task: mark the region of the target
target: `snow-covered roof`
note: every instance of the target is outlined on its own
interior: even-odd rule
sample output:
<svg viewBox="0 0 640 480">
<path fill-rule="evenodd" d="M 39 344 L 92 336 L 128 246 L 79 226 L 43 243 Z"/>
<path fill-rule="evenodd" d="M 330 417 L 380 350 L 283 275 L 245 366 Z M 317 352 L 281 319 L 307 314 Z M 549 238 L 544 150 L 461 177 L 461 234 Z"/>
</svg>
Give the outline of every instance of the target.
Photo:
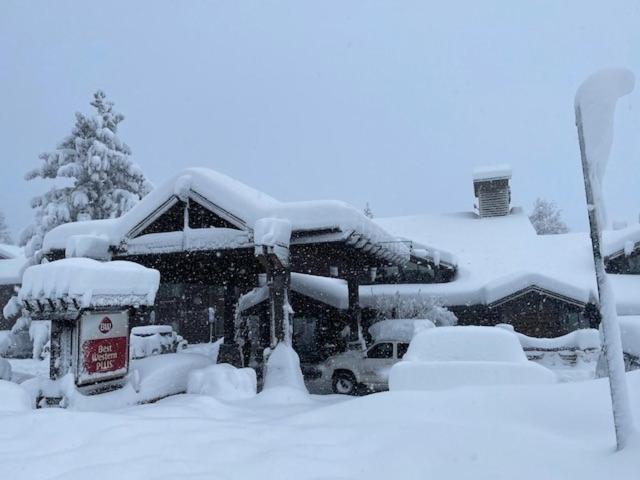
<svg viewBox="0 0 640 480">
<path fill-rule="evenodd" d="M 512 167 L 508 164 L 498 164 L 496 165 L 492 165 L 482 166 L 478 167 L 473 170 L 473 180 L 476 181 L 499 180 L 500 179 L 510 179 L 512 175 Z"/>
<path fill-rule="evenodd" d="M 23 248 L 14 245 L 0 244 L 0 285 L 6 285 L 19 284 L 21 280 L 22 272 L 26 264 L 27 260 L 24 254 Z"/>
<path fill-rule="evenodd" d="M 106 236 L 112 246 L 118 247 L 135 235 L 137 228 L 156 213 L 163 210 L 173 199 L 191 197 L 206 204 L 213 205 L 218 211 L 223 212 L 240 228 L 252 234 L 254 226 L 261 218 L 277 218 L 289 220 L 293 233 L 292 243 L 308 241 L 299 234 L 305 232 L 332 232 L 331 240 L 343 239 L 355 244 L 372 243 L 382 247 L 380 254 L 407 259 L 409 254 L 408 246 L 391 235 L 353 206 L 343 202 L 332 200 L 293 202 L 281 202 L 236 180 L 207 168 L 188 168 L 148 194 L 134 208 L 118 219 L 77 222 L 62 225 L 54 229 L 45 236 L 43 247 L 45 252 L 57 249 L 66 249 L 69 237 L 76 235 Z"/>
<path fill-rule="evenodd" d="M 527 288 L 537 288 L 582 303 L 593 301 L 597 293 L 589 235 L 585 233 L 537 236 L 525 212 L 518 208 L 514 208 L 509 216 L 481 218 L 472 213 L 432 214 L 376 219 L 379 224 L 392 233 L 432 245 L 442 245 L 456 254 L 458 269 L 455 279 L 448 283 L 416 285 L 384 285 L 369 287 L 380 294 L 395 292 L 410 295 L 418 292 L 439 298 L 444 305 L 484 304 L 489 305 Z M 640 311 L 640 275 L 610 275 L 615 290 L 619 314 L 626 315 Z M 607 231 L 604 236 L 603 247 L 605 252 L 613 252 L 619 245 L 640 232 L 640 228 L 629 228 L 628 231 Z"/>
<path fill-rule="evenodd" d="M 159 272 L 132 262 L 121 261 L 103 262 L 85 258 L 70 258 L 32 266 L 25 270 L 19 296 L 21 302 L 32 304 L 40 303 L 45 309 L 53 304 L 57 308 L 80 308 L 114 306 L 126 306 L 153 305 L 160 278 Z"/>
<path fill-rule="evenodd" d="M 381 298 L 396 296 L 414 298 L 418 296 L 436 297 L 443 306 L 480 305 L 496 304 L 514 294 L 530 288 L 538 289 L 581 304 L 593 301 L 596 297 L 596 287 L 590 241 L 587 233 L 537 236 L 527 216 L 517 207 L 510 215 L 503 217 L 480 218 L 471 213 L 460 213 L 437 215 L 426 214 L 413 216 L 377 219 L 388 231 L 432 245 L 443 245 L 456 254 L 458 268 L 456 277 L 449 283 L 364 285 L 359 288 L 360 306 L 375 308 Z M 340 279 L 293 273 L 291 277 L 291 289 L 342 310 L 348 307 L 347 282 Z M 617 312 L 621 315 L 640 315 L 640 275 L 626 275 L 610 274 L 609 278 L 616 295 Z M 618 231 L 606 231 L 603 242 L 605 251 L 611 251 L 622 234 Z"/>
</svg>

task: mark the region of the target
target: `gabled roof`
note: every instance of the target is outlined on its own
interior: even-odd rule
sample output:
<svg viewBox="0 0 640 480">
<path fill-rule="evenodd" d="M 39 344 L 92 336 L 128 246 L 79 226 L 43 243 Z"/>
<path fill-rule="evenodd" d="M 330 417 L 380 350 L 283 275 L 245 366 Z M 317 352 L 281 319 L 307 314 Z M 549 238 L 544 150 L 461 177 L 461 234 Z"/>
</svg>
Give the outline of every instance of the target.
<svg viewBox="0 0 640 480">
<path fill-rule="evenodd" d="M 362 246 L 374 244 L 379 247 L 379 256 L 397 259 L 408 259 L 409 247 L 391 235 L 352 206 L 343 202 L 333 200 L 294 202 L 282 202 L 222 174 L 206 168 L 189 168 L 177 175 L 142 199 L 134 208 L 118 219 L 78 222 L 59 226 L 46 235 L 43 247 L 45 252 L 66 247 L 67 240 L 73 235 L 103 235 L 116 247 L 136 236 L 144 222 L 165 211 L 176 199 L 188 196 L 230 216 L 238 227 L 251 233 L 254 225 L 261 218 L 282 218 L 291 221 L 293 231 L 292 244 L 297 242 L 345 240 L 354 245 Z"/>
</svg>

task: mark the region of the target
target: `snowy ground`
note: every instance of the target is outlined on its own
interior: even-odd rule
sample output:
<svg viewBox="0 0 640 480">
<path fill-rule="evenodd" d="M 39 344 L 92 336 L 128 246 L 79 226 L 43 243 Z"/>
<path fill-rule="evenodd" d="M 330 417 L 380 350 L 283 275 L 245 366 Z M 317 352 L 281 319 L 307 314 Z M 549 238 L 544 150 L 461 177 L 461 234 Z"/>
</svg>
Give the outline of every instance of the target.
<svg viewBox="0 0 640 480">
<path fill-rule="evenodd" d="M 615 454 L 607 384 L 603 379 L 541 386 L 465 388 L 431 393 L 389 392 L 354 398 L 334 396 L 305 396 L 297 392 L 274 390 L 231 404 L 200 395 L 178 395 L 150 404 L 101 413 L 51 409 L 21 412 L 0 412 L 0 478 L 23 479 L 246 479 L 420 479 L 431 478 L 480 479 L 569 479 L 636 478 L 640 468 L 640 442 L 636 442 L 623 452 Z M 640 417 L 640 371 L 628 374 L 636 419 Z"/>
</svg>

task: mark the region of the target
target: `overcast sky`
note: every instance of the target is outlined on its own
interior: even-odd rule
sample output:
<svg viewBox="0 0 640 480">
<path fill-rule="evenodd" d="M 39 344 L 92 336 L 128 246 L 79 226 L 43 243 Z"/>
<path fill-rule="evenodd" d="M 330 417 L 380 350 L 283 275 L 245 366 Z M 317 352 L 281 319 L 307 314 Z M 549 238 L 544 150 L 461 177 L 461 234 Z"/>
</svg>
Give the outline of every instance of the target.
<svg viewBox="0 0 640 480">
<path fill-rule="evenodd" d="M 474 206 L 471 173 L 474 166 L 508 162 L 514 168 L 513 202 L 529 209 L 537 195 L 557 201 L 572 229 L 586 229 L 583 187 L 572 100 L 578 84 L 594 70 L 611 65 L 627 66 L 640 75 L 640 3 L 636 1 L 373 1 L 242 1 L 48 2 L 0 0 L 0 206 L 16 234 L 32 220 L 29 198 L 49 187 L 43 181 L 24 182 L 24 173 L 39 164 L 38 153 L 52 149 L 72 129 L 75 111 L 88 111 L 92 92 L 102 88 L 126 116 L 119 136 L 131 146 L 135 160 L 156 185 L 186 166 L 203 166 L 216 169 L 283 200 L 341 199 L 362 208 L 368 200 L 376 216 L 469 210 Z M 635 93 L 619 102 L 614 145 L 604 190 L 612 218 L 637 221 L 640 213 L 640 81 Z"/>
</svg>

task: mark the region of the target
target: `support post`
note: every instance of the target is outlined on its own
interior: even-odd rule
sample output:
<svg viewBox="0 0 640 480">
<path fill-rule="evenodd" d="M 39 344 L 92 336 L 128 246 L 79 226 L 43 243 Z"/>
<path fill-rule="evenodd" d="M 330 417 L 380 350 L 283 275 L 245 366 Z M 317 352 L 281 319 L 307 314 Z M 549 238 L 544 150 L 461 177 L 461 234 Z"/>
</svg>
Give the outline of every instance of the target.
<svg viewBox="0 0 640 480">
<path fill-rule="evenodd" d="M 50 355 L 50 379 L 55 380 L 60 379 L 70 371 L 72 366 L 73 342 L 74 324 L 70 322 L 56 321 L 51 321 L 51 328 Z"/>
<path fill-rule="evenodd" d="M 239 346 L 235 340 L 235 307 L 237 300 L 237 290 L 235 284 L 229 283 L 225 287 L 224 295 L 223 316 L 223 323 L 224 337 L 223 342 L 220 346 L 218 357 L 218 363 L 228 363 L 237 367 L 242 367 L 242 357 Z"/>
<path fill-rule="evenodd" d="M 349 276 L 347 280 L 348 292 L 348 300 L 349 304 L 348 313 L 350 334 L 349 335 L 349 343 L 355 345 L 359 343 L 361 344 L 362 336 L 361 328 L 362 330 L 361 319 L 362 321 L 361 309 L 359 301 L 359 279 L 355 276 Z"/>
<path fill-rule="evenodd" d="M 287 269 L 280 266 L 273 266 L 271 274 L 271 280 L 269 288 L 270 300 L 271 322 L 271 347 L 274 348 L 278 342 L 285 340 L 285 332 L 287 328 L 284 323 L 288 320 L 288 315 L 285 315 L 285 302 L 288 296 L 287 293 L 289 281 L 288 280 L 289 275 Z"/>
</svg>

